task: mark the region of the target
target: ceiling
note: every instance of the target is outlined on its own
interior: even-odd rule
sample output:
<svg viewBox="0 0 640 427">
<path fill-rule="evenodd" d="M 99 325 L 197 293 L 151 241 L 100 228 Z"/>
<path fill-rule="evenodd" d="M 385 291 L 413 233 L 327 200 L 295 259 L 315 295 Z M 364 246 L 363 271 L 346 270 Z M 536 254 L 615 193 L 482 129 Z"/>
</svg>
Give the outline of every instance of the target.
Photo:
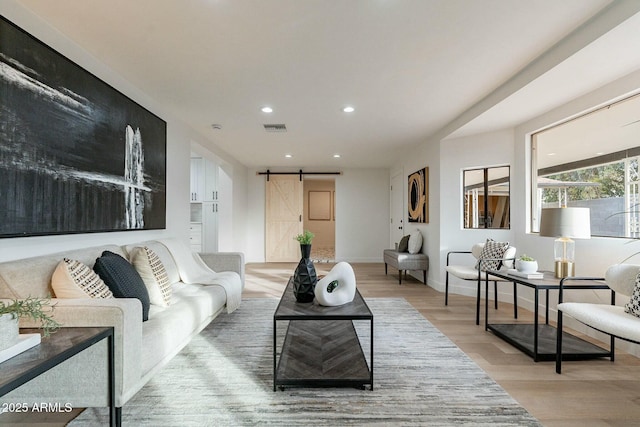
<svg viewBox="0 0 640 427">
<path fill-rule="evenodd" d="M 200 145 L 216 147 L 248 167 L 264 168 L 390 167 L 406 149 L 425 142 L 609 4 L 611 0 L 480 0 L 195 0 L 187 1 L 151 0 L 114 0 L 97 2 L 82 0 L 17 0 L 149 96 L 204 137 Z M 547 74 L 532 82 L 459 130 L 459 135 L 515 124 L 550 108 L 569 99 L 547 96 L 570 81 L 565 97 L 575 97 L 604 83 L 612 76 L 617 78 L 640 67 L 640 54 L 586 69 L 579 80 L 572 65 L 561 61 L 556 75 Z M 590 55 L 606 52 L 610 43 L 640 45 L 637 18 L 634 27 L 611 37 L 603 46 L 592 48 Z M 288 132 L 266 133 L 263 124 L 285 124 Z M 273 107 L 273 114 L 262 113 L 262 106 Z M 351 114 L 341 111 L 347 105 L 356 108 Z M 576 65 L 585 60 L 577 54 Z"/>
</svg>

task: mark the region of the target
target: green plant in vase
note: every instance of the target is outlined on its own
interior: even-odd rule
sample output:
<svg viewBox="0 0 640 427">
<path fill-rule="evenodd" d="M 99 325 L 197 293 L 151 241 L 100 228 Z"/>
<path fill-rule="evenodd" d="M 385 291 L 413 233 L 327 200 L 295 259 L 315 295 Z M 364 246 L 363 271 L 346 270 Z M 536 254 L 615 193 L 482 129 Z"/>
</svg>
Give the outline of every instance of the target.
<svg viewBox="0 0 640 427">
<path fill-rule="evenodd" d="M 310 245 L 312 241 L 312 240 L 315 236 L 316 235 L 308 230 L 305 230 L 302 234 L 298 234 L 295 238 L 301 245 Z"/>
<path fill-rule="evenodd" d="M 50 303 L 50 299 L 44 298 L 29 297 L 25 299 L 14 299 L 9 302 L 0 302 L 0 350 L 12 346 L 18 339 L 18 320 L 21 318 L 29 319 L 39 323 L 45 337 L 56 331 L 62 325 L 51 316 L 54 308 Z"/>
</svg>

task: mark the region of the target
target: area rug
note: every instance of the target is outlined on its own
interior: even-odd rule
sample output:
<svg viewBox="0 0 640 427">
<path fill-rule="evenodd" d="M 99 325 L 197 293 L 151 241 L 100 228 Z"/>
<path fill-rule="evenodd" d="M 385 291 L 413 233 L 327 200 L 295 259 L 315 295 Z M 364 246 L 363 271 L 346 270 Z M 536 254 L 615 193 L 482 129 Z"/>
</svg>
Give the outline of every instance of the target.
<svg viewBox="0 0 640 427">
<path fill-rule="evenodd" d="M 241 306 L 236 312 L 219 316 L 123 407 L 123 425 L 135 426 L 251 426 L 258 425 L 299 426 L 303 425 L 324 426 L 358 425 L 411 426 L 540 426 L 538 422 L 453 343 L 432 325 L 404 299 L 371 298 L 366 301 L 374 314 L 374 389 L 336 388 L 287 388 L 273 392 L 273 314 L 277 305 L 277 299 L 244 299 Z M 107 425 L 108 419 L 106 408 L 86 410 L 69 425 L 75 426 Z M 354 322 L 363 341 L 363 347 L 368 354 L 369 327 L 367 322 Z"/>
</svg>

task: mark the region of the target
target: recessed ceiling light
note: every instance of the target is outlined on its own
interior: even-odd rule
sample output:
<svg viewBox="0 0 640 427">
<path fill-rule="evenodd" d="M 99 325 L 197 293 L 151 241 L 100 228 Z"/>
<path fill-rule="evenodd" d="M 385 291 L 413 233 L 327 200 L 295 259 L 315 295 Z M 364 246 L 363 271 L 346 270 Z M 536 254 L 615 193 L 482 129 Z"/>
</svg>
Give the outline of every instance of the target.
<svg viewBox="0 0 640 427">
<path fill-rule="evenodd" d="M 355 108 L 351 106 L 347 106 L 343 108 L 342 111 L 346 113 L 350 113 L 355 111 Z"/>
<path fill-rule="evenodd" d="M 265 113 L 272 113 L 273 111 L 274 110 L 270 107 L 266 106 L 261 108 L 261 111 Z"/>
<path fill-rule="evenodd" d="M 292 158 L 293 157 L 292 154 L 285 154 L 285 157 L 288 158 Z"/>
<path fill-rule="evenodd" d="M 606 153 L 602 152 L 596 152 L 596 155 L 603 155 Z"/>
<path fill-rule="evenodd" d="M 557 154 L 554 152 L 550 152 L 552 153 L 548 153 L 548 156 L 553 156 Z"/>
<path fill-rule="evenodd" d="M 342 156 L 339 154 L 334 154 L 333 157 L 335 158 L 339 158 Z"/>
</svg>

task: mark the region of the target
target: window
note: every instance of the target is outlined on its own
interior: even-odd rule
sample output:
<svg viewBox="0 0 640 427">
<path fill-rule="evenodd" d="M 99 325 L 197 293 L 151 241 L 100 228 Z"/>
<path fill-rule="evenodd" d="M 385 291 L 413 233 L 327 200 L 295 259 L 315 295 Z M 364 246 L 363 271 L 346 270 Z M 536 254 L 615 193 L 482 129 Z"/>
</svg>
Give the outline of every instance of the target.
<svg viewBox="0 0 640 427">
<path fill-rule="evenodd" d="M 463 170 L 464 210 L 463 216 L 464 220 L 464 228 L 493 228 L 510 229 L 510 166 L 505 166 Z"/>
<path fill-rule="evenodd" d="M 541 208 L 569 206 L 589 207 L 591 214 L 591 234 L 596 236 L 640 238 L 639 162 L 640 158 L 640 94 L 631 97 L 532 135 L 532 166 L 534 187 L 532 191 L 532 231 L 539 231 L 539 214 Z"/>
</svg>

